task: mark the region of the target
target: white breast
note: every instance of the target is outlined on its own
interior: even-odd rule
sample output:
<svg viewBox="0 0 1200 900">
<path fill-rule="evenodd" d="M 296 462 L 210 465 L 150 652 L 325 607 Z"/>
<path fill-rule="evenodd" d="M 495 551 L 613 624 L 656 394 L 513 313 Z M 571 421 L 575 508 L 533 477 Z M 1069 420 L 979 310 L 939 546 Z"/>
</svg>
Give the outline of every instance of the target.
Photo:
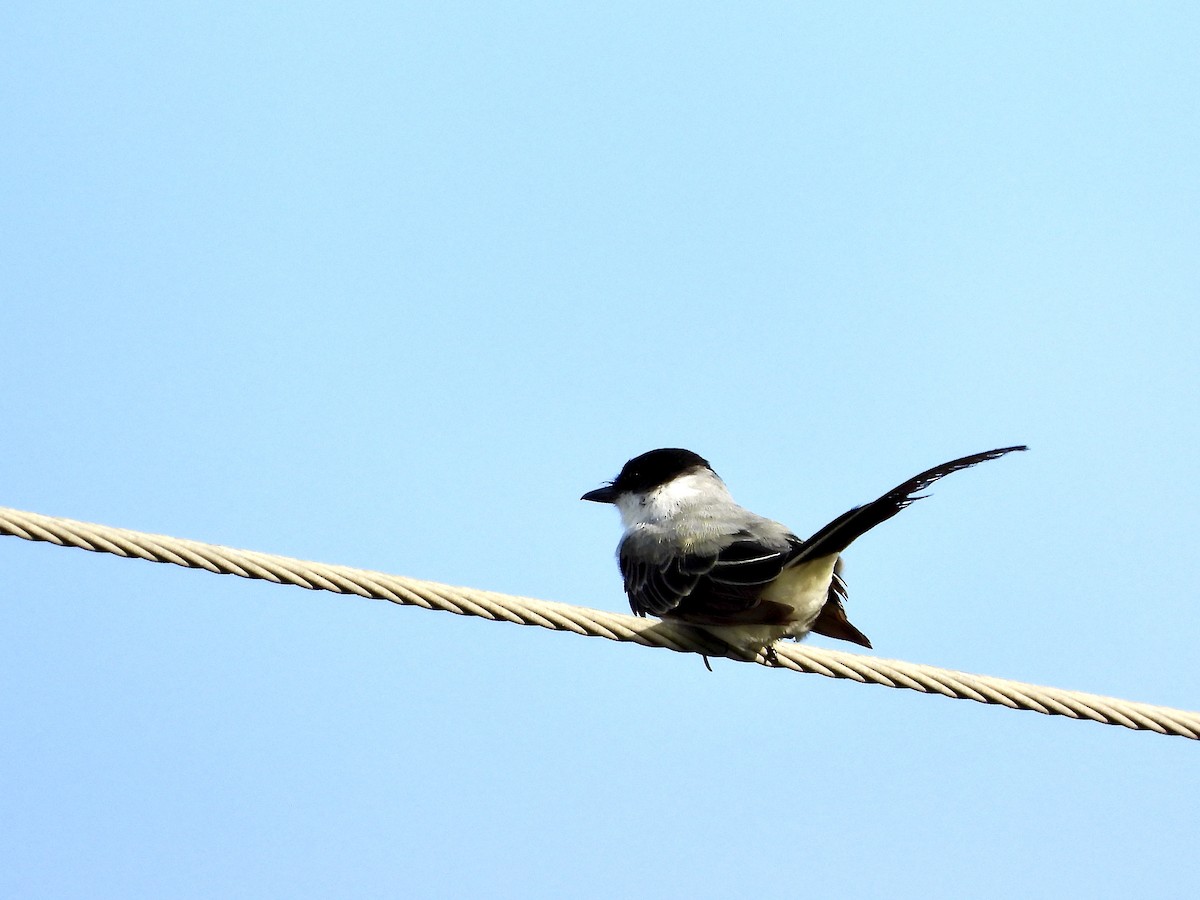
<svg viewBox="0 0 1200 900">
<path fill-rule="evenodd" d="M 727 503 L 732 504 L 732 500 L 723 482 L 710 471 L 698 471 L 677 478 L 645 494 L 624 494 L 617 497 L 616 505 L 621 517 L 623 526 L 628 529 L 644 525 L 659 525 L 672 521 L 684 508 L 702 501 L 714 504 Z"/>
</svg>

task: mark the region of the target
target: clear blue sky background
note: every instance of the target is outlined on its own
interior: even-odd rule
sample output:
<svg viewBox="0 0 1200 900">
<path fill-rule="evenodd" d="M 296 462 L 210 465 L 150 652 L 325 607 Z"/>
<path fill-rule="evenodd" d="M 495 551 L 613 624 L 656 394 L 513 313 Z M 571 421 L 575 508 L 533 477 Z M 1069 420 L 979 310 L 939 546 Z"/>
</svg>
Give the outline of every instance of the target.
<svg viewBox="0 0 1200 900">
<path fill-rule="evenodd" d="M 1200 14 L 1194 4 L 734 4 L 40 3 L 0 11 L 0 505 L 622 611 L 613 511 L 577 501 L 638 451 L 682 445 L 708 456 L 741 501 L 806 533 L 927 466 L 967 452 L 1026 441 L 1032 452 L 949 478 L 925 501 L 861 540 L 847 556 L 852 615 L 881 655 L 1194 709 L 1200 706 L 1196 556 L 1200 260 Z M 5 539 L 0 542 L 0 894 L 9 897 L 725 897 L 746 894 L 926 897 L 1194 896 L 1200 748 L 1184 740 L 718 661 L 710 675 L 698 658 Z"/>
</svg>

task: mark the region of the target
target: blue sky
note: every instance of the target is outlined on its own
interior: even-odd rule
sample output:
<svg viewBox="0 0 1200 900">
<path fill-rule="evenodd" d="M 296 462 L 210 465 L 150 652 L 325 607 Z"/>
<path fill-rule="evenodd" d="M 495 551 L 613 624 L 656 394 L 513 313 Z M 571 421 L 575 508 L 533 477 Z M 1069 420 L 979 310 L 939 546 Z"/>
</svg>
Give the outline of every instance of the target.
<svg viewBox="0 0 1200 900">
<path fill-rule="evenodd" d="M 622 611 L 614 514 L 577 499 L 646 448 L 685 445 L 708 457 L 742 502 L 805 533 L 928 466 L 966 453 L 1023 441 L 1032 451 L 954 476 L 847 553 L 851 616 L 882 656 L 1198 709 L 1195 529 L 1200 252 L 1200 14 L 1192 4 L 602 4 L 47 4 L 0 11 L 0 172 L 0 506 Z M 1191 896 L 1200 781 L 1193 742 L 723 662 L 710 674 L 691 657 L 5 539 L 0 540 L 0 822 L 0 893 L 14 897 L 730 896 L 750 891 L 898 897 Z"/>
</svg>

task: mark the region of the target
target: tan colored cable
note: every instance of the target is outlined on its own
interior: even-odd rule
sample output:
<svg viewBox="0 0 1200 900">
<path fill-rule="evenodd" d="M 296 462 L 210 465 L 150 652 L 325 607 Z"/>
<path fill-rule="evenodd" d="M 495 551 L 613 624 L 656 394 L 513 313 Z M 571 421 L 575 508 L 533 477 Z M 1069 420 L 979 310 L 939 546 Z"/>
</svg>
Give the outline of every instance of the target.
<svg viewBox="0 0 1200 900">
<path fill-rule="evenodd" d="M 744 657 L 701 629 L 576 606 L 447 585 L 348 567 L 323 564 L 47 516 L 0 507 L 0 534 L 233 575 L 382 600 L 579 634 L 740 660 L 811 673 L 997 705 L 1200 740 L 1200 713 L 953 671 L 935 667 L 784 643 L 777 644 L 775 653 Z"/>
</svg>

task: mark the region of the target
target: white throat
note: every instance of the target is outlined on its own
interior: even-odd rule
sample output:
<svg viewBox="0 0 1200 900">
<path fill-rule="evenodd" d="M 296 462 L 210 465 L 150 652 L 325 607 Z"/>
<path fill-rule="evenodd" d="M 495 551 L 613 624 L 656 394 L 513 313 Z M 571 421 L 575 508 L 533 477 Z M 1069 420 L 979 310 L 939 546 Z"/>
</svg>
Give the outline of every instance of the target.
<svg viewBox="0 0 1200 900">
<path fill-rule="evenodd" d="M 642 525 L 659 525 L 676 517 L 681 510 L 701 502 L 710 502 L 714 499 L 732 501 L 725 484 L 711 471 L 703 470 L 682 475 L 644 494 L 629 493 L 618 496 L 615 503 L 620 514 L 623 526 L 627 529 Z"/>
</svg>

